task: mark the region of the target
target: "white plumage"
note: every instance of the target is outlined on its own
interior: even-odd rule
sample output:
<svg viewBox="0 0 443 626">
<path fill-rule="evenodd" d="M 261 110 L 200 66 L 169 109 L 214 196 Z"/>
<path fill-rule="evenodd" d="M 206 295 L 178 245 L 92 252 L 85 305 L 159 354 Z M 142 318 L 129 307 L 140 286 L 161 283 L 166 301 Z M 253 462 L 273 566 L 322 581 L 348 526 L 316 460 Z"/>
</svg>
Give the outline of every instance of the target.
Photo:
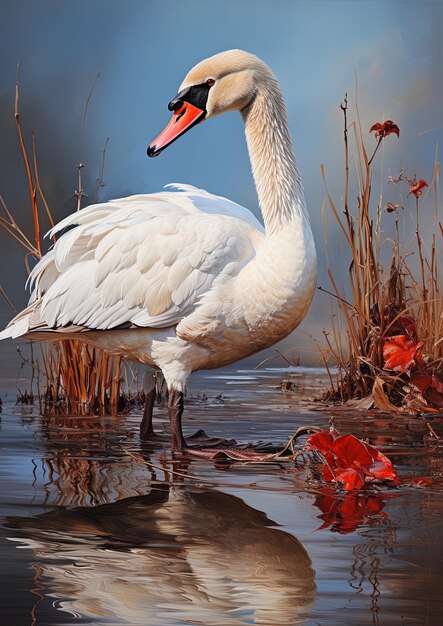
<svg viewBox="0 0 443 626">
<path fill-rule="evenodd" d="M 60 237 L 52 249 L 35 267 L 29 277 L 33 291 L 30 302 L 37 302 L 42 325 L 51 328 L 72 325 L 100 330 L 109 330 L 123 325 L 155 328 L 175 325 L 195 309 L 202 296 L 218 283 L 236 275 L 255 254 L 254 242 L 263 239 L 263 229 L 250 212 L 227 200 L 189 186 L 176 186 L 180 191 L 134 196 L 88 207 L 61 221 L 48 235 L 58 234 L 67 227 L 76 227 Z"/>
<path fill-rule="evenodd" d="M 184 394 L 192 370 L 224 366 L 271 345 L 289 334 L 301 321 L 309 308 L 316 282 L 316 255 L 302 188 L 292 149 L 283 99 L 276 79 L 267 66 L 255 56 L 236 50 L 222 53 L 202 62 L 190 71 L 180 89 L 179 98 L 202 88 L 207 98 L 204 111 L 176 98 L 173 120 L 158 138 L 160 149 L 190 127 L 185 116 L 195 112 L 207 118 L 236 108 L 242 112 L 253 171 L 266 228 L 262 227 L 250 211 L 226 199 L 186 185 L 155 194 L 139 195 L 90 206 L 62 220 L 48 235 L 57 235 L 69 228 L 34 268 L 29 279 L 32 292 L 29 306 L 14 319 L 0 337 L 76 338 L 113 353 L 137 360 L 162 370 L 171 393 Z M 180 451 L 186 446 L 181 435 L 181 409 L 172 397 L 170 405 L 171 424 L 175 424 L 178 435 L 173 447 Z M 177 132 L 183 118 L 184 130 Z M 155 152 L 156 144 L 148 150 Z"/>
</svg>

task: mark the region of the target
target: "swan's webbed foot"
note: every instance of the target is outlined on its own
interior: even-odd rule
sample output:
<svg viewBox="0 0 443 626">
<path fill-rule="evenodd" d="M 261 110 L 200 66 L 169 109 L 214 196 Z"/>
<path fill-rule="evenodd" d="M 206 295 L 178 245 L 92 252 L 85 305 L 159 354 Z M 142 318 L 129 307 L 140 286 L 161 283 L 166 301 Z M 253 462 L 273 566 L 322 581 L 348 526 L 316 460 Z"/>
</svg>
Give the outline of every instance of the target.
<svg viewBox="0 0 443 626">
<path fill-rule="evenodd" d="M 207 435 L 204 430 L 200 429 L 193 434 L 189 436 L 185 439 L 188 448 L 198 449 L 199 448 L 231 448 L 237 446 L 236 440 L 232 439 L 226 439 L 219 437 L 212 437 Z"/>
<path fill-rule="evenodd" d="M 168 401 L 168 409 L 171 427 L 172 443 L 172 452 L 174 456 L 181 458 L 201 458 L 210 460 L 221 461 L 239 460 L 240 461 L 266 461 L 273 460 L 276 456 L 274 452 L 261 452 L 252 448 L 237 447 L 235 440 L 229 440 L 208 437 L 204 431 L 198 431 L 186 440 L 183 436 L 181 422 L 184 405 L 184 398 L 183 393 L 176 391 L 170 391 Z"/>
</svg>

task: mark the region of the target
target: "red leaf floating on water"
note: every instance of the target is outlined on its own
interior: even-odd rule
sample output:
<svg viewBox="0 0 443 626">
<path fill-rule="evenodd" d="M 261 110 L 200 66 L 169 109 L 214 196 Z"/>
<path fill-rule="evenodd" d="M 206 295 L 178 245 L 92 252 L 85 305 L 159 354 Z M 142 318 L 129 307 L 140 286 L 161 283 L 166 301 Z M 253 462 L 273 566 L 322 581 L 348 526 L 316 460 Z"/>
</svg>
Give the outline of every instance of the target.
<svg viewBox="0 0 443 626">
<path fill-rule="evenodd" d="M 392 133 L 397 135 L 399 137 L 400 130 L 398 126 L 391 120 L 387 120 L 383 123 L 376 123 L 370 128 L 370 132 L 375 131 L 375 137 L 376 139 L 385 137 Z"/>
<path fill-rule="evenodd" d="M 335 438 L 333 451 L 340 466 L 345 468 L 354 465 L 360 468 L 363 467 L 369 467 L 371 464 L 373 459 L 365 444 L 354 436 L 349 434 Z"/>
<path fill-rule="evenodd" d="M 383 349 L 383 355 L 386 368 L 400 372 L 406 372 L 411 366 L 415 365 L 415 358 L 417 353 L 424 344 L 421 342 L 416 342 L 406 335 L 398 335 L 389 337 L 385 342 Z"/>
<path fill-rule="evenodd" d="M 386 480 L 390 480 L 396 482 L 398 478 L 397 474 L 392 465 L 391 461 L 385 455 L 375 448 L 366 444 L 367 447 L 371 452 L 373 459 L 373 461 L 369 469 L 369 475 L 377 479 Z"/>
<path fill-rule="evenodd" d="M 355 489 L 360 489 L 364 486 L 365 482 L 365 478 L 361 471 L 353 468 L 348 468 L 336 474 L 335 481 L 342 484 L 345 491 L 349 491 Z"/>
<path fill-rule="evenodd" d="M 334 467 L 333 462 L 333 456 L 332 454 L 330 458 L 326 457 L 326 463 L 323 468 L 323 479 L 327 482 L 333 482 L 335 479 L 335 475 L 332 468 Z M 332 463 L 331 461 L 332 458 Z"/>
<path fill-rule="evenodd" d="M 371 482 L 377 480 L 384 480 L 397 481 L 397 475 L 390 460 L 378 450 L 350 434 L 338 437 L 334 440 L 328 430 L 309 436 L 308 445 L 311 449 L 320 451 L 325 458 L 325 464 L 323 468 L 323 479 L 327 482 L 335 482 L 342 485 L 345 491 L 362 488 L 366 482 Z"/>
<path fill-rule="evenodd" d="M 420 179 L 420 180 L 410 186 L 409 193 L 408 195 L 412 194 L 417 198 L 422 195 L 422 191 L 424 187 L 428 187 L 428 183 L 423 179 Z"/>
<path fill-rule="evenodd" d="M 331 434 L 326 430 L 324 430 L 319 433 L 311 434 L 307 442 L 312 450 L 317 450 L 325 454 L 325 453 L 333 450 L 334 444 L 334 440 Z"/>
</svg>

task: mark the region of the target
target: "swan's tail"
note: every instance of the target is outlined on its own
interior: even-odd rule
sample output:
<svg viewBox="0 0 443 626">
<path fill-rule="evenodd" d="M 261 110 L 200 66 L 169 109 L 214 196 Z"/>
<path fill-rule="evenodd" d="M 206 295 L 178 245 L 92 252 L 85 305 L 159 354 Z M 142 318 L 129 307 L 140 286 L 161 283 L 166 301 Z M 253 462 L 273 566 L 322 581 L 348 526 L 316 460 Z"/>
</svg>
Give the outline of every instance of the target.
<svg viewBox="0 0 443 626">
<path fill-rule="evenodd" d="M 14 339 L 21 337 L 25 337 L 38 340 L 42 339 L 59 340 L 85 330 L 83 327 L 71 324 L 57 328 L 50 328 L 40 314 L 41 308 L 41 301 L 37 300 L 32 303 L 12 319 L 4 330 L 0 334 L 0 340 L 11 338 Z"/>
<path fill-rule="evenodd" d="M 4 330 L 0 334 L 0 339 L 16 339 L 25 335 L 30 331 L 33 325 L 33 319 L 35 316 L 37 306 L 37 302 L 33 302 L 11 320 Z"/>
<path fill-rule="evenodd" d="M 0 334 L 0 340 L 10 338 L 14 339 L 26 335 L 40 325 L 36 322 L 41 322 L 40 316 L 38 314 L 39 304 L 38 302 L 34 302 L 22 311 L 12 319 L 4 330 Z"/>
</svg>

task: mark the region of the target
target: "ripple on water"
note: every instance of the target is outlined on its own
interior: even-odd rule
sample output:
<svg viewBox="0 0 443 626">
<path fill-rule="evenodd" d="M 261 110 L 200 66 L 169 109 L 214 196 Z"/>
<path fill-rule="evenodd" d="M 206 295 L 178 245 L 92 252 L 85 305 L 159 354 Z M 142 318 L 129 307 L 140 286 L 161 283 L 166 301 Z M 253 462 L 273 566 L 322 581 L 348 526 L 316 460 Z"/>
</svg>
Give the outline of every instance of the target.
<svg viewBox="0 0 443 626">
<path fill-rule="evenodd" d="M 214 435 L 233 436 L 239 441 L 258 440 L 281 446 L 300 424 L 326 426 L 331 418 L 339 429 L 367 438 L 388 453 L 407 482 L 412 475 L 432 477 L 432 486 L 422 489 L 412 486 L 355 494 L 338 494 L 314 482 L 305 468 L 286 463 L 214 465 L 204 462 L 172 463 L 166 447 L 140 445 L 137 432 L 141 410 L 116 418 L 42 418 L 32 409 L 15 408 L 11 397 L 4 404 L 1 416 L 0 476 L 2 525 L 0 531 L 1 585 L 2 618 L 9 624 L 151 624 L 157 626 L 241 624 L 279 625 L 303 623 L 330 626 L 349 624 L 441 624 L 442 609 L 442 494 L 441 449 L 431 446 L 425 420 L 323 407 L 315 411 L 309 399 L 320 373 L 301 373 L 296 393 L 280 391 L 281 372 L 276 368 L 254 372 L 227 370 L 217 374 L 200 373 L 194 377 L 186 421 L 187 432 L 202 428 Z M 165 407 L 156 408 L 155 425 L 158 430 L 168 430 Z M 433 419 L 434 429 L 443 431 L 439 418 Z"/>
</svg>

